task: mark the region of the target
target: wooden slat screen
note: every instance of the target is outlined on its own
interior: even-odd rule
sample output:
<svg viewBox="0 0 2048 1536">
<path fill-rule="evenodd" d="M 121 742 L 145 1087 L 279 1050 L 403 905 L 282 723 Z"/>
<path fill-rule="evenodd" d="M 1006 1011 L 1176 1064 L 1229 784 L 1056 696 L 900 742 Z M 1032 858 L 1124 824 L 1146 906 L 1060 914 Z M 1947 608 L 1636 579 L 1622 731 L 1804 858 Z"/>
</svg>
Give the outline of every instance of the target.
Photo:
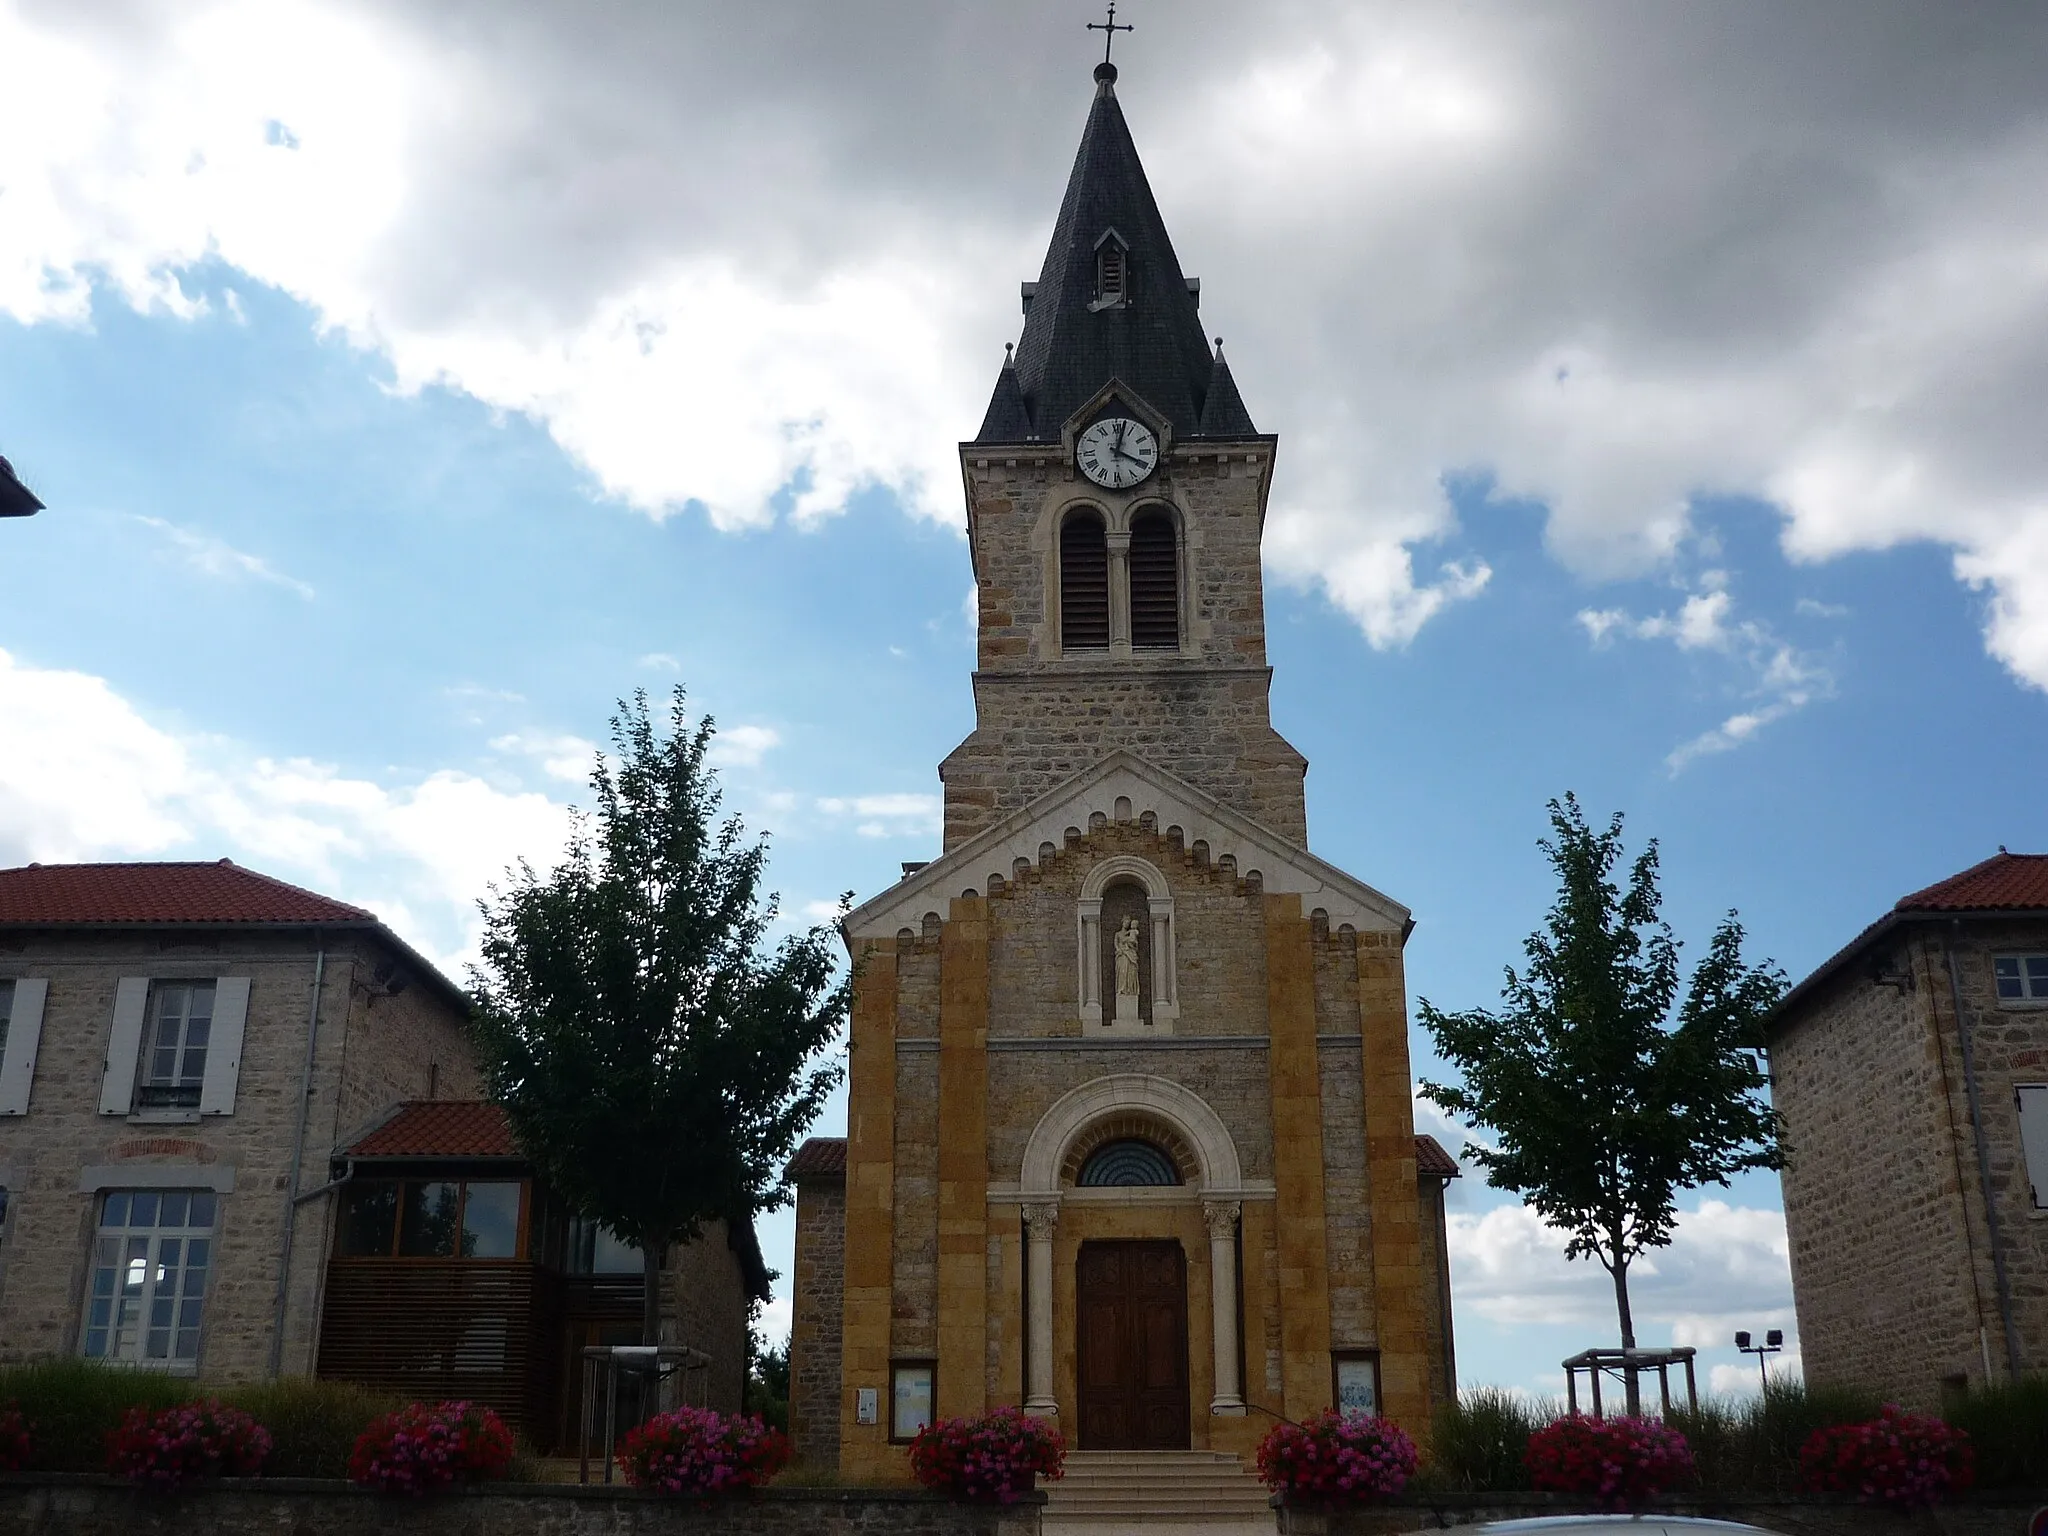
<svg viewBox="0 0 2048 1536">
<path fill-rule="evenodd" d="M 1061 649 L 1107 649 L 1110 639 L 1108 568 L 1105 524 L 1098 514 L 1084 511 L 1068 518 L 1061 528 Z"/>
<path fill-rule="evenodd" d="M 518 1431 L 547 1422 L 553 1415 L 561 1281 L 531 1264 L 444 1260 L 335 1259 L 329 1261 L 317 1374 L 324 1378 L 350 1380 L 392 1395 L 421 1400 L 467 1399 L 493 1408 Z"/>
<path fill-rule="evenodd" d="M 1132 645 L 1139 648 L 1176 648 L 1180 645 L 1177 540 L 1173 519 L 1163 512 L 1144 512 L 1133 521 L 1129 557 Z"/>
</svg>

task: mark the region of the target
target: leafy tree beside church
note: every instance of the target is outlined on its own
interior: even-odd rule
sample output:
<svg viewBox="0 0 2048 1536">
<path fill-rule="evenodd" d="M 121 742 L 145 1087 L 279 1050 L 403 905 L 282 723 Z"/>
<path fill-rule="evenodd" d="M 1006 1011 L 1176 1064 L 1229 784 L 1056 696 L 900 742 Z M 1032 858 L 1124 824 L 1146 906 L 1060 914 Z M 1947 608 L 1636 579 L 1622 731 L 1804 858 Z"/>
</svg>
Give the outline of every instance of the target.
<svg viewBox="0 0 2048 1536">
<path fill-rule="evenodd" d="M 847 990 L 837 977 L 829 927 L 818 926 L 766 947 L 778 902 L 760 894 L 766 844 L 748 839 L 737 816 L 719 823 L 720 792 L 706 756 L 715 731 L 709 718 L 690 724 L 681 688 L 673 696 L 668 734 L 658 735 L 643 692 L 612 719 L 613 761 L 599 760 L 590 779 L 598 809 L 578 821 L 562 865 L 544 878 L 522 862 L 508 886 L 484 900 L 483 965 L 472 969 L 473 1035 L 492 1096 L 503 1104 L 520 1149 L 569 1204 L 641 1249 L 646 1281 L 642 1342 L 659 1342 L 660 1276 L 670 1245 L 692 1240 L 710 1220 L 746 1221 L 783 1200 L 779 1170 L 840 1079 L 840 1066 L 818 1061 L 846 1018 Z"/>
<path fill-rule="evenodd" d="M 1612 1277 L 1623 1348 L 1637 1347 L 1627 1282 L 1630 1265 L 1641 1252 L 1670 1242 L 1679 1191 L 1726 1180 L 1740 1170 L 1780 1167 L 1775 1118 L 1766 1099 L 1762 1025 L 1786 987 L 1783 973 L 1769 962 L 1749 967 L 1741 957 L 1743 930 L 1732 912 L 1719 924 L 1682 994 L 1677 942 L 1661 916 L 1658 847 L 1654 839 L 1630 867 L 1625 887 L 1613 878 L 1623 854 L 1621 815 L 1601 833 L 1590 829 L 1574 796 L 1549 804 L 1554 839 L 1541 842 L 1560 884 L 1545 929 L 1525 941 L 1526 970 L 1507 968 L 1503 1008 L 1447 1013 L 1422 999 L 1419 1010 L 1440 1055 L 1462 1073 L 1462 1086 L 1422 1085 L 1421 1094 L 1445 1110 L 1494 1133 L 1498 1147 L 1468 1146 L 1465 1154 L 1486 1168 L 1492 1185 L 1521 1194 L 1541 1216 L 1570 1235 L 1567 1256 L 1596 1258 Z"/>
</svg>

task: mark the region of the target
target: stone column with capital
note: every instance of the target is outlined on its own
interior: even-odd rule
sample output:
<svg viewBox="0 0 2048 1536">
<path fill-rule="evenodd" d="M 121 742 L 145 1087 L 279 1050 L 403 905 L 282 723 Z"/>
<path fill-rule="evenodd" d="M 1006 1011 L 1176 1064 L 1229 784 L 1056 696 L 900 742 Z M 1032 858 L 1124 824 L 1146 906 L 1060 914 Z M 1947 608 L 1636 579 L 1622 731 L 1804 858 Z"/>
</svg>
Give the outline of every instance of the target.
<svg viewBox="0 0 2048 1536">
<path fill-rule="evenodd" d="M 1033 1416 L 1058 1417 L 1058 1408 L 1053 1388 L 1053 1240 L 1058 1214 L 1057 1202 L 1027 1203 L 1022 1208 L 1027 1237 L 1027 1279 L 1029 1294 L 1027 1329 L 1027 1392 L 1023 1411 Z"/>
<path fill-rule="evenodd" d="M 1211 1407 L 1212 1416 L 1242 1416 L 1246 1411 L 1239 1374 L 1237 1311 L 1238 1286 L 1236 1240 L 1241 1205 L 1235 1201 L 1205 1201 L 1202 1212 L 1210 1235 L 1215 1389 Z"/>
</svg>

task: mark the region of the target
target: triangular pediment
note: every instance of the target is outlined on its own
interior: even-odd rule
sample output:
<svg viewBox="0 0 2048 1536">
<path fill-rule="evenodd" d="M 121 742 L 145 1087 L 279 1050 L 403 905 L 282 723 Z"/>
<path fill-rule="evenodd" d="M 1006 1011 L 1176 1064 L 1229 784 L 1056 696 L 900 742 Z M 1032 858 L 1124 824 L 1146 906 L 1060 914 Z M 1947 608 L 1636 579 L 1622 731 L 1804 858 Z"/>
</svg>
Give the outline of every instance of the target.
<svg viewBox="0 0 2048 1536">
<path fill-rule="evenodd" d="M 1019 863 L 1038 865 L 1043 847 L 1064 848 L 1069 830 L 1085 835 L 1097 814 L 1109 821 L 1143 819 L 1149 812 L 1163 835 L 1178 827 L 1185 846 L 1206 843 L 1211 861 L 1233 860 L 1241 878 L 1257 874 L 1267 892 L 1300 894 L 1304 913 L 1325 912 L 1330 927 L 1406 934 L 1411 915 L 1404 906 L 1264 826 L 1227 807 L 1215 797 L 1129 751 L 1118 750 L 933 862 L 912 871 L 895 885 L 851 912 L 841 926 L 849 941 L 921 931 L 928 915 L 944 920 L 954 897 L 989 894 L 992 879 L 1013 880 Z"/>
</svg>

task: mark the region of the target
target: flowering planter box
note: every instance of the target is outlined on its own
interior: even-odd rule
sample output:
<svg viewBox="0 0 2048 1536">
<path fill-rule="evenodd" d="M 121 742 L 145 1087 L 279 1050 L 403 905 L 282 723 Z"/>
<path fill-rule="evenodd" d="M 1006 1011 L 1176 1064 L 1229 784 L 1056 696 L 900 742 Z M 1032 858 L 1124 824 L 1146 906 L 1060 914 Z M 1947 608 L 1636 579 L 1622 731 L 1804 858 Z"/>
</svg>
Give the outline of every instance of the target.
<svg viewBox="0 0 2048 1536">
<path fill-rule="evenodd" d="M 377 1494 L 339 1482 L 293 1479 L 226 1480 L 164 1494 L 144 1493 L 110 1477 L 38 1473 L 0 1473 L 0 1533 L 33 1532 L 40 1536 L 185 1536 L 198 1530 L 221 1536 L 391 1536 L 393 1530 L 466 1536 L 803 1536 L 1037 1536 L 1045 1495 L 1032 1492 L 1013 1505 L 966 1505 L 912 1489 L 772 1488 L 702 1503 L 618 1487 L 495 1483 L 415 1498 Z"/>
</svg>

